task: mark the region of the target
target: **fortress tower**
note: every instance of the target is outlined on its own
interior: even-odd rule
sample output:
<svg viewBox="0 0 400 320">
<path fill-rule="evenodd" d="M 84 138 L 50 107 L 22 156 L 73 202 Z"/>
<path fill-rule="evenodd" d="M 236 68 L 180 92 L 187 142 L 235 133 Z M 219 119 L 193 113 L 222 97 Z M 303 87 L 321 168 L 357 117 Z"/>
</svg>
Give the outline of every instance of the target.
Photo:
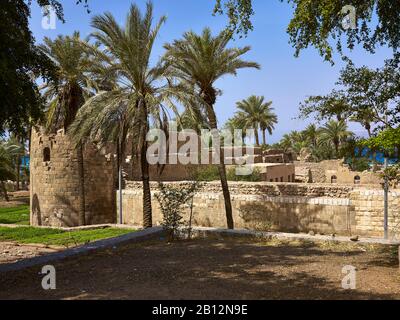
<svg viewBox="0 0 400 320">
<path fill-rule="evenodd" d="M 33 129 L 31 138 L 30 169 L 31 173 L 30 186 L 31 216 L 31 225 L 38 226 L 71 227 L 79 226 L 80 183 L 78 167 L 77 152 L 64 130 L 60 130 L 55 134 L 45 134 L 43 130 Z M 84 179 L 85 201 L 85 219 L 87 225 L 111 223 L 116 223 L 116 218 L 115 168 L 112 153 L 106 154 L 106 150 L 98 150 L 92 143 L 84 146 Z"/>
</svg>

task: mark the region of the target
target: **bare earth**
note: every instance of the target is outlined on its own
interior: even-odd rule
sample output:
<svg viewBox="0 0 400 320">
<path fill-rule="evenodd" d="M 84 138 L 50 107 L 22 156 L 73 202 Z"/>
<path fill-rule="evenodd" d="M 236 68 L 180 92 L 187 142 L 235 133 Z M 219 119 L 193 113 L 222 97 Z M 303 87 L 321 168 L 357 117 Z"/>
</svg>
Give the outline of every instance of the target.
<svg viewBox="0 0 400 320">
<path fill-rule="evenodd" d="M 41 276 L 38 274 L 40 267 L 13 273 L 0 274 L 0 299 L 210 299 L 214 300 L 229 299 L 400 299 L 400 274 L 395 254 L 381 251 L 382 249 L 352 245 L 318 244 L 299 242 L 284 243 L 280 242 L 256 243 L 249 240 L 208 240 L 171 243 L 151 243 L 131 245 L 82 257 L 69 259 L 55 264 L 57 272 L 57 289 L 50 292 L 41 289 Z M 352 265 L 357 268 L 357 290 L 342 290 L 342 268 L 346 265 Z"/>
<path fill-rule="evenodd" d="M 45 254 L 50 253 L 57 251 L 58 250 L 43 247 L 24 245 L 19 245 L 15 243 L 9 242 L 0 242 L 0 264 L 13 263 L 23 259 L 30 258 Z"/>
</svg>

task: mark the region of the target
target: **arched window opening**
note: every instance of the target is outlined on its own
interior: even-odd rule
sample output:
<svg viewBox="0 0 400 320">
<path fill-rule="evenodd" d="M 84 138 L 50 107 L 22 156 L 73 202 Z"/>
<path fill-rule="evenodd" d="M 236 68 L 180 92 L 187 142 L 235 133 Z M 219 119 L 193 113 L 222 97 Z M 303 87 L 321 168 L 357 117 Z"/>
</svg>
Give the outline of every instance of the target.
<svg viewBox="0 0 400 320">
<path fill-rule="evenodd" d="M 332 184 L 336 184 L 337 182 L 337 176 L 335 175 L 334 174 L 331 178 L 331 182 Z"/>
<path fill-rule="evenodd" d="M 360 176 L 355 176 L 354 179 L 354 184 L 360 184 L 361 183 L 361 179 Z"/>
</svg>

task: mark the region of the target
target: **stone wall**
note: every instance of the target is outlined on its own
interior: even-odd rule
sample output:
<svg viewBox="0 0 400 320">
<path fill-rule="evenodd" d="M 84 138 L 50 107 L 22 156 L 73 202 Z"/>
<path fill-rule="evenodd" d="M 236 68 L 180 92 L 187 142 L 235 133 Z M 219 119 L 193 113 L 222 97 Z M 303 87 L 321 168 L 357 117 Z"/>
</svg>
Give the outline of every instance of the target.
<svg viewBox="0 0 400 320">
<path fill-rule="evenodd" d="M 354 184 L 357 175 L 360 179 L 360 184 L 365 185 L 378 185 L 382 182 L 378 173 L 370 172 L 369 171 L 363 172 L 351 171 L 349 167 L 343 163 L 343 160 L 326 160 L 318 163 L 295 161 L 296 173 L 296 177 L 297 181 L 307 183 L 331 183 L 333 177 L 336 177 L 336 183 L 341 184 Z"/>
<path fill-rule="evenodd" d="M 31 225 L 66 227 L 79 226 L 79 181 L 77 153 L 68 136 L 61 130 L 54 134 L 49 135 L 33 130 L 31 144 L 31 160 L 30 165 L 31 175 L 30 184 L 31 202 Z M 84 150 L 84 166 L 86 225 L 116 222 L 115 185 L 115 174 L 113 157 L 98 150 L 93 145 L 87 145 Z"/>
<path fill-rule="evenodd" d="M 328 234 L 374 236 L 383 236 L 383 193 L 379 190 L 371 191 L 355 186 L 317 184 L 263 183 L 230 183 L 234 219 L 236 228 L 243 228 L 266 231 L 305 232 L 311 231 Z M 207 183 L 194 199 L 193 218 L 194 225 L 200 226 L 226 228 L 226 223 L 224 202 L 219 182 Z M 124 223 L 136 225 L 142 223 L 142 201 L 141 182 L 127 182 L 127 189 L 123 191 L 123 211 Z M 396 225 L 400 220 L 397 216 L 399 212 L 398 203 L 399 192 L 392 192 L 390 199 L 391 222 L 390 226 L 393 234 Z M 153 196 L 153 220 L 157 225 L 162 221 L 162 217 L 157 200 Z M 152 183 L 152 193 L 157 192 L 157 185 Z M 188 209 L 185 213 L 185 221 L 189 215 Z"/>
</svg>

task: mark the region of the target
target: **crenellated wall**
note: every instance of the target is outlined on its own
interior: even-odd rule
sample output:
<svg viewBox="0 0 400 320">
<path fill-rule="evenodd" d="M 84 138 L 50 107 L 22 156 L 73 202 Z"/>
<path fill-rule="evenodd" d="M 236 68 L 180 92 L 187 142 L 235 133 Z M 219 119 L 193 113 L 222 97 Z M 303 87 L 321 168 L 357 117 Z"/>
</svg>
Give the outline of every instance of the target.
<svg viewBox="0 0 400 320">
<path fill-rule="evenodd" d="M 230 183 L 235 227 L 264 231 L 268 230 L 292 232 L 307 232 L 311 231 L 328 234 L 369 236 L 376 237 L 383 237 L 383 190 L 367 190 L 361 186 L 347 185 L 312 184 L 278 183 Z M 221 188 L 219 182 L 212 182 L 204 185 L 201 191 L 197 193 L 194 200 L 193 215 L 194 225 L 201 226 L 226 228 L 226 223 L 224 202 Z M 126 188 L 123 192 L 123 211 L 124 223 L 138 225 L 142 224 L 142 191 L 140 182 L 127 182 Z M 392 236 L 399 232 L 397 225 L 400 221 L 399 203 L 400 189 L 390 193 L 390 228 Z M 157 201 L 153 196 L 153 221 L 158 224 L 163 220 Z M 157 192 L 157 183 L 152 183 L 152 193 Z M 187 221 L 189 211 L 187 210 L 184 217 Z M 180 185 L 185 182 L 175 184 Z"/>
</svg>

